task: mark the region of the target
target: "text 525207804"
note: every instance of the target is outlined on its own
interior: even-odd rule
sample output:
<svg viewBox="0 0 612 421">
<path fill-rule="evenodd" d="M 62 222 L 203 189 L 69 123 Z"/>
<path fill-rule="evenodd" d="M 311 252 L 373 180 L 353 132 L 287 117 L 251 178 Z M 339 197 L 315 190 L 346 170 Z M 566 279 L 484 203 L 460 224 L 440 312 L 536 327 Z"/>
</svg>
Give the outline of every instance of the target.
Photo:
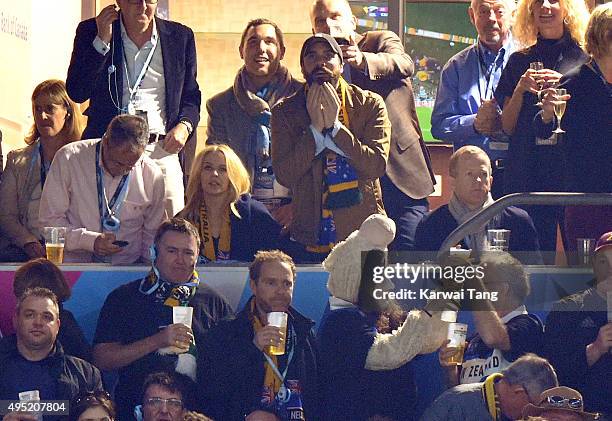
<svg viewBox="0 0 612 421">
<path fill-rule="evenodd" d="M 69 401 L 65 400 L 50 400 L 28 401 L 4 400 L 0 400 L 0 415 L 5 415 L 12 412 L 28 412 L 37 413 L 43 415 L 69 415 Z"/>
</svg>

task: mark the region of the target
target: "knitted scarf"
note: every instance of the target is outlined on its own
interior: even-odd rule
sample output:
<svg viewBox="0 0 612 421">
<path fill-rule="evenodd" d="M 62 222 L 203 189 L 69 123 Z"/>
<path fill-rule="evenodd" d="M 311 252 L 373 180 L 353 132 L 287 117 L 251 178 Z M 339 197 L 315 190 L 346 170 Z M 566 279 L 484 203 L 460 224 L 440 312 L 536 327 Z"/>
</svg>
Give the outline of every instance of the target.
<svg viewBox="0 0 612 421">
<path fill-rule="evenodd" d="M 362 202 L 363 197 L 358 187 L 358 178 L 354 169 L 350 164 L 348 159 L 331 151 L 326 151 L 324 158 L 324 188 L 322 196 L 322 213 L 319 228 L 318 241 L 316 245 L 306 247 L 309 252 L 326 253 L 330 251 L 337 241 L 335 225 L 333 219 L 333 209 L 339 209 L 353 206 Z M 346 101 L 348 85 L 343 78 L 339 78 L 338 92 L 341 102 L 341 110 L 338 117 L 342 124 L 350 128 L 350 123 Z"/>
<path fill-rule="evenodd" d="M 293 93 L 293 79 L 287 68 L 280 63 L 278 69 L 273 79 L 266 85 L 260 89 L 255 88 L 244 65 L 236 75 L 233 86 L 233 92 L 239 105 L 257 124 L 257 129 L 249 144 L 249 156 L 256 156 L 256 165 L 259 166 L 270 157 L 270 122 L 271 110 L 277 102 Z"/>
<path fill-rule="evenodd" d="M 215 252 L 214 240 L 209 228 L 209 224 L 205 205 L 203 203 L 199 209 L 199 229 L 202 242 L 200 253 L 207 261 L 228 260 L 231 254 L 231 232 L 230 209 L 228 208 L 227 213 L 224 218 L 221 229 L 218 245 L 218 248 Z"/>
<path fill-rule="evenodd" d="M 170 307 L 181 306 L 189 306 L 189 303 L 195 294 L 200 281 L 197 271 L 194 270 L 191 278 L 186 282 L 179 284 L 169 282 L 160 278 L 156 270 L 152 270 L 141 282 L 139 289 L 141 293 L 151 296 L 154 301 Z M 197 347 L 196 349 L 195 339 L 192 339 L 189 346 L 189 350 L 185 353 L 178 354 L 175 370 L 179 373 L 189 376 L 195 382 L 196 376 Z M 174 354 L 172 348 L 164 348 L 157 351 L 161 354 Z"/>
<path fill-rule="evenodd" d="M 491 205 L 494 201 L 490 193 L 488 195 L 484 203 L 479 207 L 473 210 L 466 205 L 453 193 L 448 205 L 449 210 L 450 212 L 457 222 L 460 225 L 469 220 L 483 209 Z M 482 226 L 474 228 L 472 231 L 468 232 L 467 239 L 469 243 L 469 247 L 478 252 L 486 251 L 486 230 L 488 223 Z M 491 220 L 491 223 L 495 223 L 499 220 L 500 216 L 498 215 Z"/>
<path fill-rule="evenodd" d="M 273 390 L 275 395 L 279 390 L 282 384 L 282 379 L 279 378 L 269 364 L 266 361 L 265 368 L 264 387 L 268 387 Z M 257 311 L 255 305 L 255 299 L 252 299 L 250 305 L 249 319 L 252 323 L 255 334 L 261 329 L 263 328 L 263 326 L 257 315 Z M 275 365 L 278 367 L 278 359 L 276 355 L 268 355 Z"/>
<path fill-rule="evenodd" d="M 486 378 L 483 385 L 482 391 L 484 400 L 487 407 L 489 413 L 494 421 L 498 421 L 502 420 L 502 411 L 501 413 L 499 398 L 495 390 L 495 384 L 504 376 L 500 373 L 494 373 Z"/>
</svg>

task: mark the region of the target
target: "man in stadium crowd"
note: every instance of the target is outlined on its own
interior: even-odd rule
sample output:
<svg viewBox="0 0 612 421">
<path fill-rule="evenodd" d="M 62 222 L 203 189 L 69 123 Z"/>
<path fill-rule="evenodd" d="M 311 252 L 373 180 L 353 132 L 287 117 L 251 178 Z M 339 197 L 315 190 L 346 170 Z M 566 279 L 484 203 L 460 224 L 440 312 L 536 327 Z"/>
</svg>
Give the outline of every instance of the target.
<svg viewBox="0 0 612 421">
<path fill-rule="evenodd" d="M 279 182 L 293 190 L 293 220 L 289 231 L 295 242 L 290 253 L 298 261 L 322 261 L 336 243 L 343 240 L 373 213 L 384 213 L 379 178 L 384 175 L 388 155 L 390 126 L 383 100 L 379 95 L 348 84 L 342 77 L 343 62 L 342 51 L 334 38 L 326 34 L 315 34 L 304 42 L 300 56 L 302 71 L 307 82 L 297 94 L 282 101 L 272 111 L 272 156 L 275 173 Z"/>
<path fill-rule="evenodd" d="M 117 0 L 118 11 L 114 3 L 102 9 L 97 17 L 81 22 L 77 28 L 71 60 L 66 81 L 68 94 L 76 102 L 81 103 L 89 100 L 89 106 L 85 113 L 88 117 L 88 123 L 82 139 L 101 138 L 113 116 L 126 113 L 144 115 L 150 127 L 150 134 L 147 140 L 146 153 L 161 167 L 166 183 L 166 207 L 169 215 L 174 215 L 184 207 L 183 172 L 188 173 L 194 156 L 197 142 L 195 132 L 199 121 L 201 96 L 196 77 L 197 62 L 194 35 L 191 29 L 183 25 L 156 17 L 157 0 L 134 1 L 130 0 Z M 178 152 L 182 152 L 180 165 Z"/>
<path fill-rule="evenodd" d="M 274 216 L 281 225 L 286 227 L 290 225 L 292 215 L 288 190 L 276 182 L 271 161 L 270 145 L 272 141 L 270 129 L 271 110 L 280 100 L 293 94 L 302 87 L 302 83 L 292 77 L 288 69 L 281 63 L 285 53 L 284 35 L 278 25 L 269 19 L 252 19 L 243 31 L 239 48 L 240 56 L 244 63 L 236 75 L 233 86 L 217 94 L 208 100 L 206 106 L 209 118 L 207 128 L 207 144 L 220 143 L 228 143 L 242 160 L 249 172 L 253 188 L 253 197 L 267 204 Z"/>
<path fill-rule="evenodd" d="M 148 374 L 161 370 L 183 374 L 195 380 L 196 370 L 196 358 L 203 334 L 220 320 L 230 315 L 232 311 L 226 301 L 211 288 L 201 282 L 195 269 L 199 248 L 199 234 L 194 226 L 181 218 L 174 218 L 161 224 L 156 234 L 154 244 L 151 248 L 152 270 L 146 277 L 121 286 L 109 294 L 101 310 L 94 340 L 94 362 L 101 370 L 119 370 L 119 381 L 115 390 L 119 419 L 124 420 L 132 419 L 134 408 L 139 401 L 142 384 Z M 186 306 L 193 308 L 193 319 L 190 327 L 183 323 L 174 323 L 173 307 Z"/>
<path fill-rule="evenodd" d="M 541 353 L 544 326 L 538 317 L 527 312 L 524 302 L 530 291 L 528 275 L 522 264 L 508 253 L 500 252 L 489 252 L 482 255 L 478 265 L 483 268 L 482 290 L 496 294 L 495 299 L 487 300 L 473 300 L 468 306 L 472 311 L 477 333 L 470 338 L 466 344 L 462 365 L 446 367 L 451 385 L 457 384 L 456 367 L 460 368 L 458 383 L 473 383 L 482 381 L 488 375 L 500 372 L 525 353 Z M 441 349 L 441 361 L 447 360 L 458 349 L 445 348 Z"/>
<path fill-rule="evenodd" d="M 349 83 L 381 95 L 384 99 L 392 127 L 389 157 L 385 175 L 380 178 L 385 210 L 388 216 L 395 221 L 397 228 L 397 236 L 390 249 L 411 250 L 414 244 L 414 237 L 417 224 L 429 209 L 427 196 L 433 192 L 435 181 L 428 151 L 424 142 L 417 116 L 413 91 L 410 79 L 414 72 L 414 63 L 405 51 L 401 39 L 392 31 L 371 31 L 361 34 L 355 33 L 357 21 L 347 0 L 314 0 L 310 12 L 311 25 L 313 33 L 327 33 L 336 38 L 341 45 L 344 62 L 343 77 Z M 362 221 L 358 221 L 356 229 Z"/>
<path fill-rule="evenodd" d="M 469 17 L 478 34 L 478 42 L 451 57 L 442 70 L 431 120 L 431 130 L 434 137 L 453 143 L 456 150 L 465 145 L 474 145 L 484 150 L 491 160 L 493 181 L 491 191 L 493 198 L 497 199 L 503 195 L 503 166 L 508 147 L 508 140 L 501 130 L 501 115 L 498 110 L 493 94 L 505 65 L 516 47 L 510 30 L 515 9 L 515 1 L 503 0 L 472 0 L 468 11 Z"/>
<path fill-rule="evenodd" d="M 69 401 L 83 393 L 104 390 L 99 370 L 86 361 L 65 354 L 61 345 L 57 339 L 60 325 L 58 300 L 53 292 L 45 288 L 36 287 L 28 289 L 19 297 L 13 320 L 16 334 L 0 339 L 0 399 L 15 402 L 33 400 L 65 400 Z M 10 413 L 4 416 L 3 421 L 12 421 L 37 420 L 31 415 L 22 415 L 15 413 Z M 51 420 L 60 419 L 54 417 L 44 418 Z M 66 414 L 70 409 L 65 407 Z"/>
<path fill-rule="evenodd" d="M 420 252 L 427 251 L 438 251 L 444 241 L 453 230 L 482 210 L 494 202 L 490 193 L 492 180 L 491 173 L 491 162 L 486 153 L 477 146 L 463 146 L 453 154 L 449 161 L 449 170 L 450 180 L 453 192 L 449 203 L 440 207 L 423 219 L 417 228 L 415 249 Z M 524 263 L 531 264 L 541 263 L 541 257 L 537 233 L 530 217 L 525 211 L 516 207 L 507 207 L 489 221 L 487 225 L 479 227 L 471 232 L 460 243 L 461 248 L 474 250 L 477 254 L 487 249 L 487 229 L 505 229 L 510 230 L 510 237 L 508 247 L 509 251 L 516 254 Z M 427 253 L 421 253 L 425 258 Z"/>
<path fill-rule="evenodd" d="M 578 389 L 584 397 L 584 404 L 587 410 L 604 413 L 608 418 L 612 416 L 612 401 L 609 396 L 612 389 L 612 317 L 610 313 L 612 294 L 612 231 L 602 235 L 597 242 L 592 259 L 593 270 L 595 277 L 595 285 L 587 290 L 570 296 L 554 304 L 547 318 L 545 338 L 545 351 L 552 364 L 556 367 L 562 384 Z"/>
<path fill-rule="evenodd" d="M 274 420 L 276 415 L 283 420 L 320 420 L 319 407 L 319 386 L 317 378 L 317 352 L 313 330 L 314 322 L 304 317 L 291 306 L 296 274 L 296 268 L 292 259 L 281 251 L 259 251 L 249 269 L 250 287 L 253 294 L 243 309 L 234 320 L 221 322 L 207 334 L 199 355 L 198 368 L 198 389 L 204 413 L 217 420 L 233 420 L 244 419 L 251 421 Z M 288 312 L 287 326 L 285 331 L 268 323 L 269 312 Z M 285 352 L 281 355 L 273 355 L 268 348 L 272 346 L 284 346 Z"/>
<path fill-rule="evenodd" d="M 134 411 L 134 415 L 138 415 L 140 420 L 145 421 L 159 421 L 163 420 L 176 421 L 183 421 L 188 409 L 193 404 L 194 392 L 191 387 L 190 383 L 175 373 L 162 371 L 149 374 L 145 380 L 142 389 L 142 397 L 141 404 L 137 406 Z"/>
<path fill-rule="evenodd" d="M 129 264 L 148 260 L 148 251 L 157 228 L 165 218 L 164 199 L 164 181 L 161 171 L 150 158 L 143 156 L 148 140 L 148 128 L 145 120 L 138 116 L 123 115 L 113 118 L 103 138 L 70 143 L 58 151 L 49 171 L 40 202 L 40 226 L 63 227 L 67 228 L 64 258 L 64 262 L 110 262 L 114 264 Z"/>
<path fill-rule="evenodd" d="M 548 361 L 535 355 L 529 354 L 518 359 L 501 372 L 490 375 L 483 382 L 459 385 L 446 391 L 437 398 L 423 414 L 421 421 L 453 421 L 462 420 L 483 421 L 496 420 L 505 421 L 521 419 L 522 409 L 530 403 L 539 402 L 539 395 L 547 389 L 558 386 L 557 376 L 553 368 Z"/>
</svg>

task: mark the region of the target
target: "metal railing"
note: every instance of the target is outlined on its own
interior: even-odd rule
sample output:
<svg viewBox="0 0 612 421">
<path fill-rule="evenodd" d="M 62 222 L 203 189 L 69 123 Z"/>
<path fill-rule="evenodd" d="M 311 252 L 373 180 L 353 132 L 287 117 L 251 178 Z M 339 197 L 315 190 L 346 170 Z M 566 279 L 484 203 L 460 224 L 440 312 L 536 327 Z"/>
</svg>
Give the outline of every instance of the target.
<svg viewBox="0 0 612 421">
<path fill-rule="evenodd" d="M 449 235 L 443 243 L 438 252 L 438 257 L 448 252 L 450 248 L 461 241 L 472 228 L 484 225 L 502 210 L 509 206 L 522 205 L 555 205 L 559 206 L 574 205 L 608 205 L 612 206 L 612 193 L 574 193 L 552 192 L 534 192 L 530 193 L 516 193 L 505 196 L 497 200 L 492 204 L 458 227 Z"/>
</svg>

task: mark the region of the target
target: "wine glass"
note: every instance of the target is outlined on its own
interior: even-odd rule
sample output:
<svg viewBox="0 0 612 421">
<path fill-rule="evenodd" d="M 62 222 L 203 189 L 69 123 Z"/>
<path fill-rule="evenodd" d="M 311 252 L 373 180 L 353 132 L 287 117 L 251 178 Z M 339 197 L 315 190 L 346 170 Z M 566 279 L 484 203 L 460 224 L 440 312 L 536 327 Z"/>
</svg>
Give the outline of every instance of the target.
<svg viewBox="0 0 612 421">
<path fill-rule="evenodd" d="M 543 81 L 541 79 L 538 75 L 534 75 L 534 79 L 536 80 L 539 89 L 537 94 L 538 102 L 534 105 L 538 106 L 542 106 L 541 98 L 540 96 L 542 92 L 543 85 Z M 529 67 L 533 70 L 538 72 L 544 69 L 544 66 L 542 62 L 536 61 L 538 62 L 531 62 Z"/>
<path fill-rule="evenodd" d="M 566 89 L 562 88 L 557 88 L 556 91 L 557 100 L 553 101 L 554 107 L 554 113 L 557 119 L 557 128 L 552 132 L 557 133 L 565 133 L 565 131 L 561 129 L 561 120 L 564 114 L 566 107 L 567 102 L 563 100 L 559 100 L 558 98 L 567 94 Z"/>
</svg>

